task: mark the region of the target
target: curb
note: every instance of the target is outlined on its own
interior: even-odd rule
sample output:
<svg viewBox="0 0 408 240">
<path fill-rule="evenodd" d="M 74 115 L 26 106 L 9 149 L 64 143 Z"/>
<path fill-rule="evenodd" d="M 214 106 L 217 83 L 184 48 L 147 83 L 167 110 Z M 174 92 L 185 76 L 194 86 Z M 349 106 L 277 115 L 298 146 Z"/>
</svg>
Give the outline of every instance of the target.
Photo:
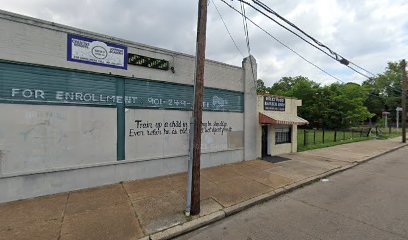
<svg viewBox="0 0 408 240">
<path fill-rule="evenodd" d="M 233 215 L 244 210 L 261 203 L 269 200 L 275 197 L 276 197 L 277 193 L 275 191 L 271 191 L 271 192 L 266 193 L 255 197 L 250 199 L 234 205 L 229 207 L 224 208 L 222 211 L 224 211 L 225 215 L 225 217 Z"/>
<path fill-rule="evenodd" d="M 193 220 L 180 225 L 175 226 L 167 229 L 163 231 L 155 233 L 150 235 L 148 239 L 153 240 L 161 240 L 170 239 L 180 235 L 194 230 L 222 219 L 225 218 L 225 212 L 221 210 L 218 211 L 210 214 Z"/>
<path fill-rule="evenodd" d="M 364 163 L 373 159 L 384 155 L 391 152 L 395 151 L 404 147 L 408 146 L 408 143 L 405 143 L 393 148 L 377 155 L 375 156 L 370 157 L 359 162 L 358 162 L 359 164 Z"/>
<path fill-rule="evenodd" d="M 179 236 L 228 217 L 254 206 L 291 192 L 295 190 L 311 184 L 320 180 L 323 178 L 336 174 L 355 167 L 371 160 L 402 148 L 408 146 L 408 144 L 403 144 L 393 148 L 374 156 L 358 161 L 352 162 L 348 165 L 332 169 L 320 174 L 299 181 L 258 196 L 237 204 L 207 215 L 194 219 L 190 221 L 147 236 L 139 239 L 140 240 L 167 240 Z"/>
</svg>

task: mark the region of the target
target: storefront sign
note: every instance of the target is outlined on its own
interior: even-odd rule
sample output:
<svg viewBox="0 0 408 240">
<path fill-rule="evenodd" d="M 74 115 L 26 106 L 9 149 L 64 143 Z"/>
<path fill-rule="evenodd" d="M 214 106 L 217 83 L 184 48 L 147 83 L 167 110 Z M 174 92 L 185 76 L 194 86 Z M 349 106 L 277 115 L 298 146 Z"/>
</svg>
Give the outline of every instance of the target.
<svg viewBox="0 0 408 240">
<path fill-rule="evenodd" d="M 264 110 L 273 111 L 285 111 L 285 98 L 281 97 L 269 96 L 264 96 Z"/>
<path fill-rule="evenodd" d="M 169 61 L 162 59 L 158 59 L 144 56 L 130 53 L 128 55 L 128 63 L 132 65 L 142 66 L 145 67 L 157 69 L 162 70 L 168 70 L 169 68 Z"/>
<path fill-rule="evenodd" d="M 35 104 L 84 105 L 114 106 L 123 104 L 129 108 L 145 108 L 191 110 L 193 103 L 193 85 L 177 84 L 150 80 L 120 77 L 111 75 L 89 73 L 77 71 L 19 64 L 0 62 L 0 102 L 13 103 Z M 208 111 L 237 112 L 243 112 L 244 98 L 243 93 L 234 91 L 205 87 L 203 99 L 203 110 Z"/>
<path fill-rule="evenodd" d="M 115 68 L 127 69 L 127 47 L 109 43 L 102 42 L 100 41 L 78 36 L 68 34 L 67 49 L 67 60 L 70 61 L 96 65 Z"/>
</svg>

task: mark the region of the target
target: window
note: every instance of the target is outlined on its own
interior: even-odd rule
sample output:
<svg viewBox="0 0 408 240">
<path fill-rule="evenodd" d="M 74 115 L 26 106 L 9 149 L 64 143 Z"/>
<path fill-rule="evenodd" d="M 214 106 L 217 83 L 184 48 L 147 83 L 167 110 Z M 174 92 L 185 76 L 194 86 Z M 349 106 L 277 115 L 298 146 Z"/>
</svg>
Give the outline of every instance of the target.
<svg viewBox="0 0 408 240">
<path fill-rule="evenodd" d="M 275 144 L 291 143 L 291 128 L 289 127 L 284 127 L 282 128 L 276 128 L 275 131 Z"/>
</svg>

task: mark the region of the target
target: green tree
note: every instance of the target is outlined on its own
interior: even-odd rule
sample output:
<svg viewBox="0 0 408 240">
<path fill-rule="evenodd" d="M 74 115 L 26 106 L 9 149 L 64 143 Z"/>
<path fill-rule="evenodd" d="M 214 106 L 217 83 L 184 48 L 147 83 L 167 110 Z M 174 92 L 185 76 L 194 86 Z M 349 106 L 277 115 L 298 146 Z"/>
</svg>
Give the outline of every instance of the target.
<svg viewBox="0 0 408 240">
<path fill-rule="evenodd" d="M 342 128 L 359 125 L 359 124 L 367 119 L 371 118 L 373 114 L 369 112 L 367 108 L 364 103 L 368 96 L 368 92 L 366 88 L 357 84 L 353 83 L 341 84 L 336 83 L 326 86 L 329 100 L 328 105 L 327 111 L 325 117 L 325 121 L 324 126 L 330 128 Z"/>
<path fill-rule="evenodd" d="M 302 100 L 302 106 L 298 110 L 298 115 L 308 120 L 311 127 L 342 128 L 353 126 L 358 124 L 368 118 L 373 117 L 364 104 L 368 94 L 368 88 L 353 83 L 343 84 L 339 84 L 335 83 L 327 86 L 323 86 L 303 76 L 285 77 L 274 84 L 269 90 L 269 94 L 294 97 Z"/>
<path fill-rule="evenodd" d="M 365 102 L 365 106 L 367 107 L 369 111 L 375 114 L 374 121 L 378 121 L 382 116 L 382 111 L 387 111 L 391 112 L 391 121 L 395 121 L 396 117 L 395 108 L 401 106 L 401 86 L 400 82 L 401 78 L 400 67 L 400 62 L 389 62 L 386 68 L 384 73 L 378 75 L 378 76 L 368 79 L 362 84 L 368 89 L 371 94 Z"/>
<path fill-rule="evenodd" d="M 257 87 L 257 94 L 267 94 L 268 92 L 268 90 L 263 81 L 264 80 L 259 79 L 256 81 Z"/>
<path fill-rule="evenodd" d="M 269 91 L 270 91 L 271 94 L 283 96 L 288 96 L 288 93 L 290 96 L 290 91 L 294 86 L 300 82 L 313 82 L 308 79 L 308 78 L 302 76 L 299 76 L 295 77 L 284 77 L 277 82 L 273 84 Z"/>
</svg>

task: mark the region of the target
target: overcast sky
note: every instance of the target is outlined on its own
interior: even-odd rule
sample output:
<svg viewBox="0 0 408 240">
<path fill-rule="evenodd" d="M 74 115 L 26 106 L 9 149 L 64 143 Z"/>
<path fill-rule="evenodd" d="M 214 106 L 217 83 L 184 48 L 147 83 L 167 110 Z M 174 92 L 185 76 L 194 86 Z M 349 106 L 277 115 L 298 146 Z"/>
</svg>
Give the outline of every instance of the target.
<svg viewBox="0 0 408 240">
<path fill-rule="evenodd" d="M 387 62 L 408 58 L 408 0 L 292 0 L 288 1 L 262 0 L 271 8 L 344 57 L 374 73 L 384 72 Z M 121 38 L 150 45 L 190 54 L 194 54 L 197 11 L 197 1 L 186 0 L 43 0 L 0 0 L 1 9 Z M 288 50 L 263 32 L 248 22 L 251 52 L 258 62 L 258 77 L 264 80 L 268 86 L 285 76 L 305 76 L 317 82 L 327 84 L 336 81 Z M 344 66 L 336 62 L 250 8 L 246 7 L 247 15 L 277 38 L 326 71 L 346 82 L 350 81 L 360 83 L 365 79 Z M 226 30 L 212 2 L 210 2 L 208 9 L 207 40 L 206 58 L 240 66 L 243 57 L 235 47 Z M 248 56 L 241 16 L 235 12 L 219 0 L 214 0 L 232 35 L 244 56 Z M 239 9 L 239 2 L 226 0 Z"/>
</svg>

